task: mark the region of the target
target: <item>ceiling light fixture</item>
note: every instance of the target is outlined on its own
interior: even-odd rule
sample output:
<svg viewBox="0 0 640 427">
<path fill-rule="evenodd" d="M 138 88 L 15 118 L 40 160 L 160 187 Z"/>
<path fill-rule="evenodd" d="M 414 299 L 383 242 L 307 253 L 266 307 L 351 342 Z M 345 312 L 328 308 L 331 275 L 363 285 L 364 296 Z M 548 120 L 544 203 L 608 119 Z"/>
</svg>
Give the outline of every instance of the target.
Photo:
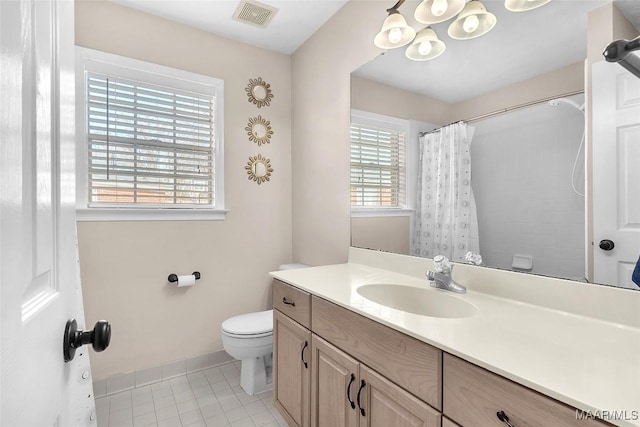
<svg viewBox="0 0 640 427">
<path fill-rule="evenodd" d="M 546 4 L 552 0 L 505 0 L 505 8 L 510 11 L 515 12 L 521 12 L 531 10 L 537 8 Z"/>
<path fill-rule="evenodd" d="M 374 44 L 378 47 L 384 49 L 390 49 L 400 47 L 409 43 L 414 39 L 416 32 L 413 28 L 409 26 L 403 16 L 399 13 L 398 9 L 405 0 L 399 0 L 392 8 L 387 9 L 388 15 L 384 22 L 380 31 L 374 38 Z"/>
<path fill-rule="evenodd" d="M 435 32 L 429 27 L 428 27 L 418 32 L 413 42 L 406 50 L 405 54 L 409 59 L 417 61 L 424 61 L 436 58 L 444 52 L 446 48 L 445 43 L 439 40 Z"/>
<path fill-rule="evenodd" d="M 415 19 L 419 22 L 425 24 L 433 24 L 443 22 L 457 15 L 463 8 L 465 4 L 465 0 L 423 0 L 417 7 L 414 14 Z"/>
<path fill-rule="evenodd" d="M 466 40 L 479 37 L 489 32 L 495 25 L 497 21 L 496 16 L 488 12 L 483 4 L 478 0 L 473 0 L 467 3 L 456 19 L 449 27 L 448 34 L 451 38 L 459 40 Z"/>
<path fill-rule="evenodd" d="M 427 24 L 433 24 L 443 22 L 458 15 L 448 28 L 448 35 L 452 38 L 458 40 L 467 40 L 477 38 L 491 31 L 497 22 L 496 16 L 488 11 L 480 0 L 470 0 L 465 5 L 466 0 L 422 0 L 414 12 L 415 19 L 419 22 Z M 381 49 L 391 49 L 404 46 L 413 41 L 404 53 L 410 59 L 418 61 L 425 61 L 435 58 L 443 53 L 446 47 L 431 28 L 427 27 L 417 33 L 399 12 L 399 8 L 406 0 L 397 0 L 396 4 L 387 10 L 388 15 L 383 24 L 381 29 L 374 39 L 374 44 Z M 505 6 L 509 11 L 520 12 L 536 9 L 552 0 L 505 0 Z"/>
</svg>

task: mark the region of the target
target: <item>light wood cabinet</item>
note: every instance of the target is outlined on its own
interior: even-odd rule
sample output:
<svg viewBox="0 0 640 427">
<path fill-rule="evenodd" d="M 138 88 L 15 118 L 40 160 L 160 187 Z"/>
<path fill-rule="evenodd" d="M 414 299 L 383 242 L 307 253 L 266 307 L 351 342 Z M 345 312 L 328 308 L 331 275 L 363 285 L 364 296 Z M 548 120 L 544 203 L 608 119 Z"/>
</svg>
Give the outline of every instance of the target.
<svg viewBox="0 0 640 427">
<path fill-rule="evenodd" d="M 507 426 L 506 422 L 499 420 L 497 413 L 502 412 L 513 426 L 546 427 L 602 427 L 610 424 L 591 419 L 587 420 L 577 419 L 576 410 L 553 399 L 449 354 L 445 353 L 443 370 L 444 374 L 443 407 L 445 415 L 461 425 L 484 427 Z"/>
<path fill-rule="evenodd" d="M 309 426 L 310 420 L 309 410 L 311 361 L 311 332 L 293 320 L 274 309 L 273 327 L 274 351 L 273 349 L 274 365 L 273 383 L 274 405 L 291 426 L 304 427 Z"/>
<path fill-rule="evenodd" d="M 496 427 L 509 425 L 499 419 L 497 413 L 503 411 L 513 426 L 546 427 L 603 427 L 609 424 L 591 419 L 577 421 L 575 409 L 523 386 L 442 351 L 432 346 L 361 315 L 281 282 L 275 280 L 273 289 L 274 311 L 274 404 L 291 427 Z"/>
<path fill-rule="evenodd" d="M 359 398 L 358 408 L 361 412 L 360 427 L 441 427 L 441 414 L 427 404 L 366 366 L 361 364 L 359 368 L 360 377 Z"/>
<path fill-rule="evenodd" d="M 360 414 L 356 406 L 356 396 L 359 385 L 359 365 L 358 361 L 317 336 L 312 335 L 312 354 L 313 364 L 311 382 L 311 427 L 358 427 Z"/>
</svg>

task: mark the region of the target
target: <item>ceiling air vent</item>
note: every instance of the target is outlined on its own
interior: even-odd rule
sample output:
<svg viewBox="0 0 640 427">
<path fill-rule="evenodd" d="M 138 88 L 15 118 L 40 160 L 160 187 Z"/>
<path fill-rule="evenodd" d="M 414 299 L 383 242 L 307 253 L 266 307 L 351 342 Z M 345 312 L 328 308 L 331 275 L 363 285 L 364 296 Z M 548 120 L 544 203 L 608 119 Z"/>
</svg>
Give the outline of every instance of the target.
<svg viewBox="0 0 640 427">
<path fill-rule="evenodd" d="M 253 0 L 250 1 L 246 0 L 242 0 L 234 13 L 233 18 L 238 21 L 262 28 L 266 28 L 267 26 L 279 9 Z"/>
</svg>

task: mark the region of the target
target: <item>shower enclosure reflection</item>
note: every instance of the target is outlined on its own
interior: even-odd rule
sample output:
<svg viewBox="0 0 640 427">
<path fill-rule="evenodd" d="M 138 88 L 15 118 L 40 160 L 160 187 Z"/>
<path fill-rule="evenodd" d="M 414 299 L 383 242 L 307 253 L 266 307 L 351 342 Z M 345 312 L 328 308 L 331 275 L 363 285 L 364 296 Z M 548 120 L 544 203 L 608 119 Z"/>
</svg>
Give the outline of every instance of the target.
<svg viewBox="0 0 640 427">
<path fill-rule="evenodd" d="M 569 102 L 554 102 L 555 106 L 545 102 L 473 123 L 475 134 L 471 147 L 472 181 L 477 203 L 480 250 L 486 265 L 576 280 L 585 280 L 585 209 L 584 186 L 584 113 L 578 108 L 584 101 L 580 95 Z"/>
</svg>

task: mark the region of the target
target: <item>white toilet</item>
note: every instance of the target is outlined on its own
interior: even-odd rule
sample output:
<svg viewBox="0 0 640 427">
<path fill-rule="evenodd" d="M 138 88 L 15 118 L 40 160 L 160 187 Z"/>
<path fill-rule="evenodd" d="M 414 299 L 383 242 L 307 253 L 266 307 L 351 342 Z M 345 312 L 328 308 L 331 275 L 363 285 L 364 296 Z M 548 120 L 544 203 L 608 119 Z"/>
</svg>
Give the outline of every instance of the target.
<svg viewBox="0 0 640 427">
<path fill-rule="evenodd" d="M 261 393 L 272 389 L 272 374 L 273 362 L 272 358 L 273 338 L 273 310 L 264 311 L 244 314 L 232 317 L 224 321 L 221 326 L 223 347 L 228 354 L 241 362 L 241 375 L 240 384 L 244 391 L 251 395 Z M 303 264 L 285 264 L 280 266 L 278 270 L 286 270 L 309 267 Z"/>
</svg>

